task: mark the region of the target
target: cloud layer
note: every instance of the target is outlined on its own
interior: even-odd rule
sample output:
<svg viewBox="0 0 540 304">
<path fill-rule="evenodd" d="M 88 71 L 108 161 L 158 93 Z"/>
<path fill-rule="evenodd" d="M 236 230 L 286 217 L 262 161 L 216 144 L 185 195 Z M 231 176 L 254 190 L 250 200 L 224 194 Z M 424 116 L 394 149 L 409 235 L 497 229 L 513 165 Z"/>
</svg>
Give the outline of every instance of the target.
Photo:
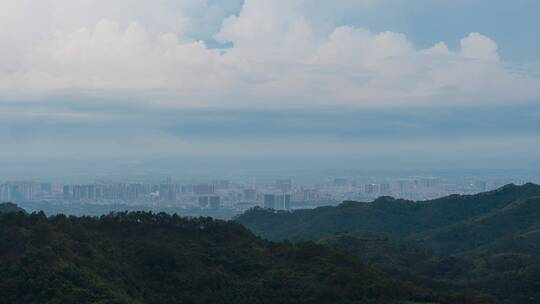
<svg viewBox="0 0 540 304">
<path fill-rule="evenodd" d="M 99 94 L 111 97 L 137 97 L 152 102 L 184 106 L 212 105 L 217 106 L 277 106 L 332 105 L 365 106 L 423 104 L 505 103 L 535 100 L 540 97 L 540 80 L 501 61 L 496 42 L 484 35 L 473 31 L 461 40 L 459 48 L 450 50 L 445 42 L 439 42 L 428 48 L 419 48 L 401 32 L 373 32 L 368 29 L 320 21 L 309 9 L 313 2 L 300 0 L 292 1 L 246 0 L 243 4 L 239 1 L 229 1 L 227 5 L 198 0 L 177 1 L 165 0 L 156 1 L 142 0 L 132 1 L 46 0 L 37 5 L 28 0 L 7 0 L 0 4 L 1 19 L 0 37 L 7 47 L 0 52 L 0 100 L 37 99 L 64 94 Z M 370 1 L 360 1 L 353 5 L 350 1 L 343 1 L 342 8 L 370 5 Z M 225 47 L 210 47 L 211 40 L 221 44 Z"/>
</svg>

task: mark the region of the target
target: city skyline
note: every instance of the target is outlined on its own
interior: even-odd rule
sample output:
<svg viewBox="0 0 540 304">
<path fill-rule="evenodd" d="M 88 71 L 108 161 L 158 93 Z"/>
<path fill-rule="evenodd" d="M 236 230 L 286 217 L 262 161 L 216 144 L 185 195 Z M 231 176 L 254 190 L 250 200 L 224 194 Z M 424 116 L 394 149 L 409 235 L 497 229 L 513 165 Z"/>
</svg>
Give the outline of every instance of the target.
<svg viewBox="0 0 540 304">
<path fill-rule="evenodd" d="M 254 208 L 289 211 L 301 209 L 311 209 L 324 206 L 336 206 L 345 201 L 371 202 L 382 197 L 390 197 L 412 201 L 432 200 L 456 194 L 469 195 L 494 190 L 512 183 L 518 185 L 529 183 L 538 183 L 540 179 L 538 175 L 523 176 L 468 174 L 462 175 L 372 175 L 366 174 L 356 176 L 304 176 L 290 177 L 264 176 L 238 177 L 230 179 L 194 179 L 190 182 L 181 181 L 169 176 L 156 182 L 147 181 L 121 180 L 113 181 L 99 180 L 84 182 L 52 182 L 44 180 L 14 180 L 0 181 L 0 201 L 13 202 L 29 211 L 43 211 L 50 215 L 61 213 L 72 215 L 101 215 L 116 211 L 135 210 L 175 213 L 185 216 L 210 216 L 224 219 L 228 219 Z"/>
<path fill-rule="evenodd" d="M 0 303 L 134 303 L 391 304 L 529 304 L 540 300 L 540 34 L 540 0 L 0 0 Z"/>
</svg>

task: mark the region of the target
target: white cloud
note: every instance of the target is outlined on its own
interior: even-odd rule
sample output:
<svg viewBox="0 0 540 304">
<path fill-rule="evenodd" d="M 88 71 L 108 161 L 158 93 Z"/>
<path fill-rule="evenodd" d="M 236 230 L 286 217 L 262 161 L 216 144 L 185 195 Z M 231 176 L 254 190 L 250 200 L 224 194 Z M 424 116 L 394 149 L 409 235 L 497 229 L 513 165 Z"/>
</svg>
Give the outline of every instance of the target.
<svg viewBox="0 0 540 304">
<path fill-rule="evenodd" d="M 432 47 L 424 51 L 424 53 L 432 55 L 448 55 L 451 53 L 446 43 L 442 42 L 438 42 Z"/>
<path fill-rule="evenodd" d="M 540 80 L 526 74 L 518 73 L 500 61 L 497 44 L 491 38 L 473 32 L 461 41 L 460 49 L 451 51 L 443 41 L 428 49 L 418 49 L 404 34 L 392 32 L 374 33 L 366 29 L 347 26 L 331 27 L 318 23 L 308 12 L 309 1 L 288 1 L 246 0 L 239 14 L 226 17 L 232 9 L 201 0 L 174 1 L 126 0 L 112 1 L 98 0 L 44 0 L 38 13 L 29 13 L 27 0 L 7 0 L 0 5 L 1 21 L 0 37 L 9 46 L 0 52 L 0 99 L 36 98 L 69 92 L 112 94 L 116 96 L 151 95 L 159 94 L 164 103 L 192 106 L 203 104 L 234 105 L 299 105 L 314 104 L 379 105 L 462 102 L 507 102 L 527 100 L 540 97 Z M 212 37 L 223 43 L 232 43 L 233 47 L 224 50 L 212 49 L 195 37 Z M 40 27 L 46 32 L 37 34 Z"/>
<path fill-rule="evenodd" d="M 476 32 L 469 34 L 469 36 L 461 40 L 461 53 L 464 57 L 474 59 L 489 61 L 499 61 L 499 56 L 497 51 L 498 47 L 496 43 L 488 37 L 482 35 Z"/>
<path fill-rule="evenodd" d="M 24 92 L 27 88 L 44 94 L 48 91 L 77 89 L 84 90 L 117 90 L 126 91 L 133 90 L 137 92 L 149 90 L 172 90 L 179 92 L 186 90 L 201 90 L 208 87 L 217 88 L 226 84 L 226 78 L 218 80 L 220 72 L 226 66 L 220 60 L 219 50 L 210 50 L 200 40 L 180 43 L 174 33 L 166 33 L 158 35 L 152 35 L 141 25 L 134 23 L 125 28 L 112 21 L 102 20 L 93 28 L 82 28 L 70 33 L 56 33 L 51 40 L 28 53 L 21 66 L 21 70 L 5 75 L 1 82 L 3 89 Z"/>
</svg>

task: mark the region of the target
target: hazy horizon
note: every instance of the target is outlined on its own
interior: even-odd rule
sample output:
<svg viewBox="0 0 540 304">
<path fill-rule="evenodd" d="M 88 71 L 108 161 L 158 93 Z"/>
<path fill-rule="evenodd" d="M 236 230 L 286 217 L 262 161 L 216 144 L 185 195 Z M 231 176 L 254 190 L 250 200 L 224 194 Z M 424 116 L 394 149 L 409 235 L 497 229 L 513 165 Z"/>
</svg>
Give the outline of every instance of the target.
<svg viewBox="0 0 540 304">
<path fill-rule="evenodd" d="M 343 303 L 414 304 L 528 304 L 540 301 L 540 33 L 540 0 L 0 0 L 0 298 L 0 303 L 189 303 L 338 304 Z"/>
<path fill-rule="evenodd" d="M 380 1 L 249 1 L 151 0 L 126 1 L 48 0 L 44 1 L 8 0 L 0 3 L 0 38 L 4 46 L 0 53 L 0 157 L 5 175 L 21 176 L 83 174 L 97 175 L 125 170 L 129 174 L 175 171 L 243 172 L 253 170 L 326 170 L 330 169 L 393 170 L 540 169 L 540 39 L 531 29 L 540 28 L 539 5 L 536 1 Z"/>
</svg>

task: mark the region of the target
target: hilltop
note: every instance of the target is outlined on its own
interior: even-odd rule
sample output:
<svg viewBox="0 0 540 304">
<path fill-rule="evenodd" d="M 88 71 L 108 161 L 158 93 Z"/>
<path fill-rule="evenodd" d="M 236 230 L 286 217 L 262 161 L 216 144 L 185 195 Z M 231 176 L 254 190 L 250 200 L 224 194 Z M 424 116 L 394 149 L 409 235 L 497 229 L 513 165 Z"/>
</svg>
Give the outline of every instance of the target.
<svg viewBox="0 0 540 304">
<path fill-rule="evenodd" d="M 540 301 L 539 283 L 540 279 L 540 185 L 526 184 L 521 186 L 509 185 L 493 191 L 471 195 L 453 195 L 433 200 L 417 202 L 386 197 L 382 197 L 370 203 L 347 201 L 336 207 L 327 207 L 289 212 L 260 209 L 253 209 L 235 219 L 260 236 L 273 240 L 312 240 L 329 247 L 341 249 L 355 255 L 365 263 L 373 266 L 400 280 L 407 281 L 437 293 L 462 294 L 449 303 L 468 302 L 466 295 L 470 293 L 481 295 L 482 303 L 528 304 Z"/>
<path fill-rule="evenodd" d="M 15 204 L 8 202 L 6 203 L 1 203 L 0 206 L 0 213 L 15 213 L 19 212 L 26 213 L 26 211 Z"/>
<path fill-rule="evenodd" d="M 175 215 L 136 212 L 112 214 L 98 218 L 56 216 L 48 218 L 42 213 L 31 214 L 13 213 L 0 215 L 0 288 L 2 292 L 0 303 L 234 303 L 400 303 L 405 300 L 434 299 L 428 292 L 409 283 L 395 279 L 372 267 L 364 264 L 353 255 L 312 242 L 294 243 L 276 243 L 262 240 L 237 223 L 214 220 L 207 218 L 181 218 Z"/>
<path fill-rule="evenodd" d="M 387 197 L 382 197 L 370 203 L 347 201 L 335 207 L 323 207 L 310 210 L 299 210 L 291 212 L 277 212 L 259 208 L 251 210 L 234 219 L 260 236 L 273 240 L 288 240 L 310 239 L 314 240 L 340 233 L 352 233 L 383 236 L 398 240 L 413 242 L 442 254 L 455 254 L 471 251 L 481 252 L 488 250 L 504 251 L 509 248 L 520 252 L 540 254 L 540 246 L 519 246 L 519 242 L 526 240 L 537 240 L 540 233 L 540 185 L 526 184 L 522 186 L 508 185 L 493 191 L 472 195 L 452 195 L 437 199 L 417 202 Z"/>
</svg>

